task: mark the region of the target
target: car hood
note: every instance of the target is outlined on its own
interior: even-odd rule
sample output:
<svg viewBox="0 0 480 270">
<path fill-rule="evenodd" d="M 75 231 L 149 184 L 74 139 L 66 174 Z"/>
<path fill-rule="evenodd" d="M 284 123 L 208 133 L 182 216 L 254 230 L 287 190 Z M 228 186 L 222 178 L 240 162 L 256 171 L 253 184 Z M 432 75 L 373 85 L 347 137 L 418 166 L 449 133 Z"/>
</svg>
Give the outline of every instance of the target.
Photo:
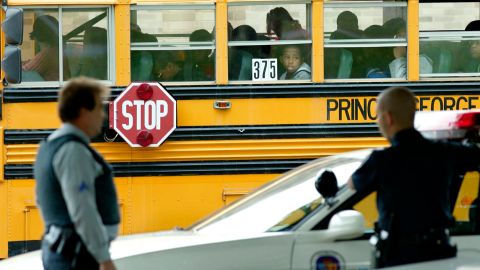
<svg viewBox="0 0 480 270">
<path fill-rule="evenodd" d="M 119 237 L 112 242 L 110 249 L 111 255 L 114 260 L 136 255 L 141 254 L 184 247 L 223 242 L 252 238 L 267 237 L 286 233 L 263 233 L 244 235 L 246 234 L 203 234 L 190 231 L 175 231 L 168 231 L 138 234 Z M 0 270 L 13 269 L 21 269 L 42 270 L 41 251 L 34 251 L 0 261 Z"/>
</svg>

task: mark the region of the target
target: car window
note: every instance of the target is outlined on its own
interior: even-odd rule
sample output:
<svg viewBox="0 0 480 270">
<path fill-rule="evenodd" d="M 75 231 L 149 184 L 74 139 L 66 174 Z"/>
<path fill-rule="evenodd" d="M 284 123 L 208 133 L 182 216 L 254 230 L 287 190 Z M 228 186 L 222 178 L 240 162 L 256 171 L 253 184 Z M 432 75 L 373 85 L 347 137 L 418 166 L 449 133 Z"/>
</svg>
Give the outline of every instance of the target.
<svg viewBox="0 0 480 270">
<path fill-rule="evenodd" d="M 461 235 L 480 234 L 480 217 L 478 213 L 479 199 L 478 201 L 479 189 L 479 179 L 480 177 L 478 172 L 468 172 L 461 183 L 460 188 L 453 207 L 453 212 L 456 222 L 452 234 L 457 235 Z"/>
<path fill-rule="evenodd" d="M 268 230 L 270 231 L 282 231 L 290 229 L 301 221 L 320 206 L 324 206 L 324 198 L 317 194 L 317 198 L 311 201 L 290 213 L 278 223 Z M 360 166 L 361 162 L 359 161 L 355 161 L 339 165 L 328 169 L 332 170 L 335 174 L 339 183 L 343 186 L 346 182 L 354 170 Z M 313 182 L 318 178 L 323 169 L 314 177 Z"/>
<path fill-rule="evenodd" d="M 330 169 L 336 174 L 339 186 L 344 186 L 352 172 L 361 164 L 361 160 L 369 153 L 367 152 L 358 157 L 344 156 L 329 157 L 315 161 L 283 175 L 278 179 L 228 207 L 218 213 L 193 226 L 191 229 L 206 233 L 210 232 L 223 233 L 228 232 L 245 233 L 286 230 L 293 228 L 294 225 L 309 217 L 309 213 L 323 205 L 323 199 L 315 188 L 315 181 L 321 173 L 326 169 Z"/>
</svg>

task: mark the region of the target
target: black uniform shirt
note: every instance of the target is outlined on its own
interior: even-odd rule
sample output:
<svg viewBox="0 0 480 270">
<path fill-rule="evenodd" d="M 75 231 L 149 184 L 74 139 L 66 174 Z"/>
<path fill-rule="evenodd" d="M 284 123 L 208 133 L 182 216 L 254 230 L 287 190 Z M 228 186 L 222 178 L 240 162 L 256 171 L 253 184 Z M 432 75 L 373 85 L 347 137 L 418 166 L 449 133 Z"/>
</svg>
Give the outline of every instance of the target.
<svg viewBox="0 0 480 270">
<path fill-rule="evenodd" d="M 393 138 L 391 147 L 373 152 L 368 159 L 351 177 L 356 190 L 361 193 L 377 191 L 377 206 L 379 213 L 379 221 L 380 228 L 388 230 L 393 229 L 390 225 L 394 226 L 397 233 L 404 234 L 410 234 L 426 232 L 429 228 L 445 228 L 452 222 L 451 196 L 457 196 L 449 191 L 452 189 L 452 181 L 469 171 L 477 170 L 480 163 L 480 150 L 474 146 L 466 146 L 454 143 L 433 142 L 424 138 L 416 129 L 407 129 L 399 132 Z M 389 219 L 393 220 L 391 225 Z"/>
</svg>

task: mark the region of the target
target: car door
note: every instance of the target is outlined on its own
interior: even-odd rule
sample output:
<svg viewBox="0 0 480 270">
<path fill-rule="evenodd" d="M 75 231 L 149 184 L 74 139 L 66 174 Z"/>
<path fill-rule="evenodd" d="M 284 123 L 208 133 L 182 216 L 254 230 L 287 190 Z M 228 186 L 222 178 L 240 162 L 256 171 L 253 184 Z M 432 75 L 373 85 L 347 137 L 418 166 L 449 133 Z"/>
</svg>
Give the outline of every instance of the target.
<svg viewBox="0 0 480 270">
<path fill-rule="evenodd" d="M 307 269 L 317 270 L 332 269 L 371 269 L 372 248 L 368 240 L 373 232 L 373 225 L 377 217 L 375 205 L 375 194 L 371 194 L 359 202 L 354 204 L 353 209 L 362 213 L 365 223 L 365 232 L 362 237 L 353 239 L 336 241 L 331 237 L 332 233 L 327 229 L 315 229 L 325 227 L 324 225 L 317 226 L 313 230 L 296 232 L 295 237 L 294 249 L 292 257 L 292 269 L 304 270 Z M 339 207 L 326 216 L 326 218 L 330 217 L 335 213 L 345 209 L 344 207 Z M 328 224 L 328 220 L 322 220 L 321 223 Z"/>
<path fill-rule="evenodd" d="M 307 269 L 319 270 L 334 269 L 370 269 L 371 247 L 367 239 L 339 241 L 332 241 L 327 234 L 327 230 L 323 231 L 319 231 L 299 232 L 296 236 L 292 261 L 292 269 L 304 270 Z"/>
</svg>

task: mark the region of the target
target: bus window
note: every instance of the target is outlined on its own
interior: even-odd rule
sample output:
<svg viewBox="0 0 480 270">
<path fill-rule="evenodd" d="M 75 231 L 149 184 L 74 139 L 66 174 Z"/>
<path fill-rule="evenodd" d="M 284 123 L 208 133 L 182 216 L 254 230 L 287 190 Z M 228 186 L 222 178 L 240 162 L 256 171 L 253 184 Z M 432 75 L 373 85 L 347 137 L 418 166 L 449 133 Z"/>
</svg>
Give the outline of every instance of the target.
<svg viewBox="0 0 480 270">
<path fill-rule="evenodd" d="M 24 42 L 21 47 L 22 53 L 22 80 L 27 86 L 29 82 L 41 83 L 65 81 L 72 77 L 82 75 L 104 80 L 109 80 L 108 69 L 108 16 L 107 18 L 108 8 L 86 9 L 77 8 L 31 9 L 26 8 L 24 19 Z M 62 36 L 58 35 L 61 24 Z M 62 9 L 62 16 L 58 15 Z"/>
<path fill-rule="evenodd" d="M 228 76 L 230 81 L 302 80 L 311 81 L 311 38 L 310 31 L 311 13 L 309 4 L 288 4 L 279 6 L 258 2 L 250 3 L 232 3 L 228 5 L 229 41 L 229 63 Z"/>
<path fill-rule="evenodd" d="M 108 65 L 109 61 L 108 46 L 108 33 L 109 33 L 107 16 L 108 12 L 106 8 L 99 9 L 86 9 L 82 10 L 66 9 L 63 10 L 63 22 L 62 26 L 65 47 L 64 50 L 68 63 L 68 69 L 71 76 L 85 76 L 102 80 L 109 80 L 109 70 Z"/>
<path fill-rule="evenodd" d="M 324 8 L 324 15 L 325 79 L 342 79 L 357 78 L 380 79 L 392 78 L 399 79 L 406 79 L 407 69 L 407 61 L 406 48 L 407 44 L 406 33 L 407 1 L 378 1 L 374 2 L 368 1 L 326 1 Z"/>
<path fill-rule="evenodd" d="M 58 10 L 54 9 L 30 10 L 26 9 L 24 12 L 24 41 L 21 46 L 22 56 L 22 82 L 28 82 L 53 81 L 59 81 L 59 33 Z"/>
<path fill-rule="evenodd" d="M 433 69 L 428 72 L 421 69 L 420 74 L 421 78 L 438 77 L 451 77 L 476 76 L 480 75 L 480 20 L 480 3 L 476 2 L 447 2 L 443 3 L 420 3 L 420 55 L 426 55 L 433 61 Z M 459 12 L 450 12 L 454 9 Z"/>
<path fill-rule="evenodd" d="M 185 81 L 215 81 L 215 57 L 214 30 L 215 18 L 214 5 L 186 6 L 164 5 L 162 6 L 133 6 L 131 13 L 131 81 L 140 81 L 178 82 Z"/>
</svg>

